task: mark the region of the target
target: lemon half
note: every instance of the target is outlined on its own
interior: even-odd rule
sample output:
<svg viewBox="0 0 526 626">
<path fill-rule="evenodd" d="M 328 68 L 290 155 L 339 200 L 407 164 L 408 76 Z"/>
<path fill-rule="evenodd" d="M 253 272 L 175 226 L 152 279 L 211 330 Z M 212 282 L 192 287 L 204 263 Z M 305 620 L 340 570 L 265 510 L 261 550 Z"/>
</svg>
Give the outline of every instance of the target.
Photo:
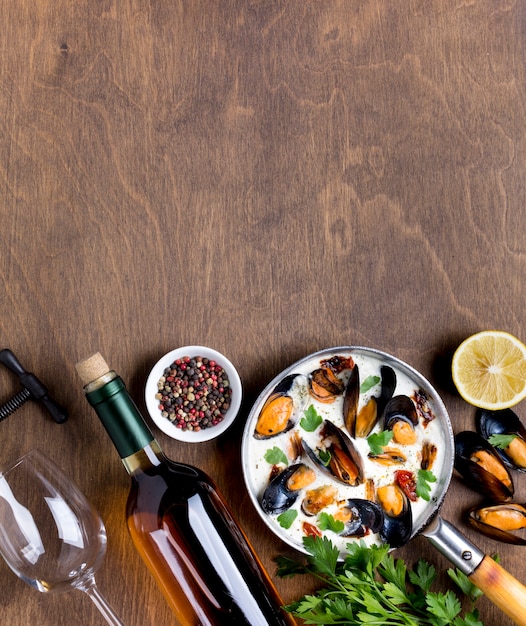
<svg viewBox="0 0 526 626">
<path fill-rule="evenodd" d="M 490 410 L 499 410 L 509 408 L 517 404 L 526 397 L 526 346 L 518 339 L 507 332 L 491 330 L 480 332 L 469 337 L 461 343 L 454 353 L 452 361 L 452 375 L 453 381 L 461 397 L 469 403 L 477 407 Z"/>
</svg>

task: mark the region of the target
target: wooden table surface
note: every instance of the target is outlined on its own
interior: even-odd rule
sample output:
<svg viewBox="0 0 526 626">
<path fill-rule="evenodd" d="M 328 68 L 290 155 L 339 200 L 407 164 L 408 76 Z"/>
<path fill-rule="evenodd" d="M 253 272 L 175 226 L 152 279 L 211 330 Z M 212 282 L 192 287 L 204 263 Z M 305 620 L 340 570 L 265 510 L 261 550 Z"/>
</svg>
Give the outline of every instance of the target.
<svg viewBox="0 0 526 626">
<path fill-rule="evenodd" d="M 445 400 L 455 431 L 474 428 L 474 410 L 460 399 L 450 383 L 450 356 L 461 340 L 481 329 L 500 328 L 525 339 L 523 290 L 526 281 L 525 198 L 526 150 L 526 4 L 517 0 L 373 0 L 217 1 L 4 0 L 0 5 L 1 44 L 0 107 L 1 252 L 0 347 L 10 348 L 70 412 L 69 422 L 57 426 L 39 405 L 31 401 L 0 425 L 2 463 L 38 446 L 63 467 L 100 511 L 108 530 L 108 552 L 96 580 L 127 626 L 165 626 L 176 622 L 131 544 L 123 519 L 129 479 L 101 424 L 85 400 L 74 364 L 99 350 L 124 379 L 141 409 L 145 381 L 150 368 L 163 353 L 185 344 L 207 345 L 225 353 L 239 369 L 246 396 L 235 426 L 216 442 L 182 446 L 154 429 L 168 456 L 200 466 L 216 479 L 272 576 L 274 555 L 293 553 L 264 527 L 251 504 L 241 479 L 240 442 L 244 421 L 257 394 L 281 370 L 310 352 L 336 345 L 366 345 L 386 351 L 410 363 L 430 379 Z M 91 601 L 80 593 L 45 596 L 30 589 L 0 562 L 0 604 L 5 625 L 103 624 Z M 526 583 L 526 548 L 513 548 L 476 535 L 462 520 L 462 512 L 479 498 L 454 478 L 442 510 L 445 516 L 489 554 L 498 553 L 505 568 Z M 420 536 L 396 553 L 412 562 L 423 555 L 440 570 L 439 584 L 448 589 L 447 561 Z M 307 579 L 276 580 L 284 599 L 289 602 L 311 588 Z M 486 624 L 510 624 L 485 598 L 477 603 Z M 15 376 L 1 368 L 0 387 L 2 402 L 20 389 Z M 526 478 L 516 477 L 518 500 L 526 495 Z M 526 419 L 526 402 L 516 409 Z"/>
</svg>

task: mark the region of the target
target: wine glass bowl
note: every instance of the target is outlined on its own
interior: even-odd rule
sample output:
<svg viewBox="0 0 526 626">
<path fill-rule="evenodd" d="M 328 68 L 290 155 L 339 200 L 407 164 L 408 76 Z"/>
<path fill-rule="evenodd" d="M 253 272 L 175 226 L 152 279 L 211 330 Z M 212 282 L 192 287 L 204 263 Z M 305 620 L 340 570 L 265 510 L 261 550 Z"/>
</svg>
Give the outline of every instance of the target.
<svg viewBox="0 0 526 626">
<path fill-rule="evenodd" d="M 76 589 L 87 593 L 110 624 L 122 624 L 96 587 L 94 575 L 102 563 L 106 549 L 106 531 L 102 520 L 96 510 L 68 477 L 46 456 L 38 450 L 32 450 L 5 469 L 0 474 L 0 552 L 11 570 L 33 588 L 41 592 L 58 592 Z"/>
</svg>

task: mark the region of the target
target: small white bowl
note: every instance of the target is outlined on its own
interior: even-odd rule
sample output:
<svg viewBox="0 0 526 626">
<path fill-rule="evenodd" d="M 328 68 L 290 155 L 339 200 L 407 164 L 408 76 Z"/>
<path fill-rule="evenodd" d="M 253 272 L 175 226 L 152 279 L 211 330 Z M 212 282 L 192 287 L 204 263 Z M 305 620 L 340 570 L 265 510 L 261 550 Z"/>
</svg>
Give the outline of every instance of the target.
<svg viewBox="0 0 526 626">
<path fill-rule="evenodd" d="M 175 439 L 186 442 L 202 442 L 211 440 L 226 431 L 235 419 L 240 408 L 242 396 L 242 385 L 237 371 L 231 362 L 222 354 L 212 349 L 202 346 L 185 346 L 171 351 L 164 355 L 153 367 L 147 379 L 145 389 L 145 401 L 147 409 L 152 419 L 158 428 L 167 435 Z M 223 368 L 229 380 L 232 392 L 230 408 L 226 412 L 221 422 L 215 425 L 196 431 L 183 430 L 175 426 L 168 418 L 163 416 L 159 407 L 159 400 L 155 397 L 158 392 L 158 382 L 164 374 L 164 370 L 176 360 L 186 356 L 191 358 L 199 356 L 214 361 Z"/>
</svg>

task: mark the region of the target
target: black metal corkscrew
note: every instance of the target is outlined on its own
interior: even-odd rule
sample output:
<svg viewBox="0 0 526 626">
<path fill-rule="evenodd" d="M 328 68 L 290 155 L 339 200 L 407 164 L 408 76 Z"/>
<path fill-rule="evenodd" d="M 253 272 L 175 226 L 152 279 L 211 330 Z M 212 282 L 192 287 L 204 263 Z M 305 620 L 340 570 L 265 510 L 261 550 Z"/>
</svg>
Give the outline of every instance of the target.
<svg viewBox="0 0 526 626">
<path fill-rule="evenodd" d="M 67 419 L 68 415 L 66 410 L 49 396 L 46 386 L 33 374 L 26 371 L 10 349 L 4 349 L 0 351 L 0 362 L 17 375 L 22 383 L 23 388 L 9 400 L 0 406 L 0 421 L 5 419 L 23 405 L 29 399 L 35 400 L 42 403 L 48 411 L 56 423 L 64 423 Z"/>
</svg>

